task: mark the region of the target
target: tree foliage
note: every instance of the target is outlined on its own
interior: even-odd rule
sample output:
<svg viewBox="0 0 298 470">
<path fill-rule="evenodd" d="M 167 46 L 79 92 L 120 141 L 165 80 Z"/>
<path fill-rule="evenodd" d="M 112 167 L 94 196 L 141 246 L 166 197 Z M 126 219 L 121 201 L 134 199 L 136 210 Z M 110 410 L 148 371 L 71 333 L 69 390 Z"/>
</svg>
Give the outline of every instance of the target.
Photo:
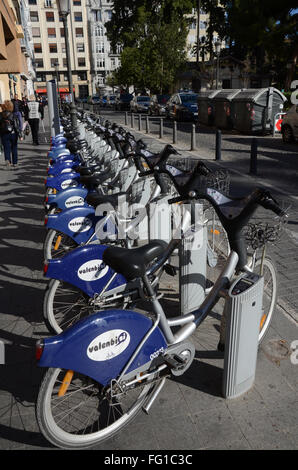
<svg viewBox="0 0 298 470">
<path fill-rule="evenodd" d="M 126 86 L 133 84 L 138 88 L 148 88 L 152 91 L 160 93 L 167 91 L 175 81 L 176 73 L 180 66 L 186 59 L 186 42 L 188 21 L 183 14 L 191 11 L 192 5 L 192 0 L 115 0 L 113 13 L 111 21 L 107 25 L 107 34 L 113 48 L 118 44 L 122 45 L 123 49 L 121 56 L 121 66 L 115 75 L 118 82 Z"/>
</svg>

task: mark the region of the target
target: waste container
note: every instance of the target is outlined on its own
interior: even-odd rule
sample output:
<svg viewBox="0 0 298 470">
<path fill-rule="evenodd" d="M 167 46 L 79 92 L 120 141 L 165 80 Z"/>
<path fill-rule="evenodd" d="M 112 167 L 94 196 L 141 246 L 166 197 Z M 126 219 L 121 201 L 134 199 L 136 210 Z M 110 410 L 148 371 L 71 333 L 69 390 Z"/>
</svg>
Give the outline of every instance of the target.
<svg viewBox="0 0 298 470">
<path fill-rule="evenodd" d="M 234 113 L 234 128 L 240 132 L 251 133 L 259 133 L 263 134 L 267 132 L 272 132 L 276 114 L 282 111 L 286 98 L 278 89 L 271 87 L 256 89 L 244 89 L 234 97 L 233 101 Z"/>
<path fill-rule="evenodd" d="M 212 99 L 221 90 L 209 90 L 207 91 L 203 91 L 199 92 L 197 100 L 198 104 L 198 121 L 203 124 L 208 125 L 213 125 L 214 121 L 214 113 Z"/>
<path fill-rule="evenodd" d="M 222 89 L 211 99 L 214 112 L 214 125 L 220 129 L 232 129 L 234 125 L 234 118 L 233 99 L 240 93 L 241 89 Z"/>
</svg>

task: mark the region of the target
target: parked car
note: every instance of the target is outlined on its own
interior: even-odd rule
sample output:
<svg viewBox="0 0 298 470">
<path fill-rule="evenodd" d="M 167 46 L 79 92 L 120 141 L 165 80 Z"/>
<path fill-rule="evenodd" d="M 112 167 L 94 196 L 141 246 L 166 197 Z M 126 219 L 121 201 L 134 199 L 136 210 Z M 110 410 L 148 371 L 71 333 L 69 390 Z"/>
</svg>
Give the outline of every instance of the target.
<svg viewBox="0 0 298 470">
<path fill-rule="evenodd" d="M 114 107 L 115 103 L 115 101 L 116 95 L 110 95 L 108 96 L 107 97 L 107 107 Z"/>
<path fill-rule="evenodd" d="M 148 112 L 148 110 L 150 102 L 150 97 L 148 96 L 137 96 L 133 98 L 130 103 L 130 108 L 131 112 Z"/>
<path fill-rule="evenodd" d="M 169 99 L 170 99 L 170 95 L 153 95 L 150 100 L 150 103 L 148 111 L 149 115 L 165 116 L 166 114 L 166 104 Z"/>
<path fill-rule="evenodd" d="M 196 120 L 198 117 L 198 110 L 197 99 L 198 95 L 192 92 L 182 92 L 180 93 L 173 94 L 167 103 L 166 108 L 166 113 L 167 117 L 175 119 L 178 121 L 187 120 Z"/>
<path fill-rule="evenodd" d="M 107 95 L 105 95 L 101 97 L 100 100 L 100 106 L 105 107 L 106 107 L 107 103 Z"/>
<path fill-rule="evenodd" d="M 281 131 L 284 143 L 289 143 L 295 141 L 295 139 L 298 139 L 298 105 L 294 105 L 288 110 L 286 115 L 285 115 L 281 124 Z"/>
<path fill-rule="evenodd" d="M 100 104 L 100 100 L 99 96 L 95 95 L 93 95 L 91 101 L 92 104 Z"/>
<path fill-rule="evenodd" d="M 115 102 L 114 106 L 115 110 L 120 110 L 118 111 L 125 110 L 130 110 L 130 103 L 133 98 L 133 95 L 126 93 L 122 93 L 115 97 Z"/>
</svg>

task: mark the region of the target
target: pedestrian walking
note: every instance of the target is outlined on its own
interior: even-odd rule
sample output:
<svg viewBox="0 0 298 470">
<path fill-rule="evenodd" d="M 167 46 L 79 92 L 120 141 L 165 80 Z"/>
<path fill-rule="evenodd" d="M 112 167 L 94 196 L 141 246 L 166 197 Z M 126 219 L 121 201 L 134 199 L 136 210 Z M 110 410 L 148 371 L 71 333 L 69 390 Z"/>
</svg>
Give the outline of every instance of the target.
<svg viewBox="0 0 298 470">
<path fill-rule="evenodd" d="M 11 100 L 13 104 L 14 107 L 13 112 L 19 121 L 19 128 L 23 130 L 23 102 L 20 100 L 19 99 L 17 94 L 15 94 L 13 99 Z M 21 135 L 21 140 L 22 138 L 22 133 Z"/>
<path fill-rule="evenodd" d="M 5 160 L 9 169 L 12 162 L 13 168 L 17 167 L 18 161 L 18 138 L 22 131 L 19 120 L 14 114 L 14 105 L 12 101 L 7 100 L 1 105 L 2 111 L 0 114 L 0 131 L 1 139 L 3 147 Z"/>
<path fill-rule="evenodd" d="M 28 103 L 25 106 L 25 118 L 29 123 L 31 131 L 34 146 L 35 145 L 39 145 L 39 121 L 44 118 L 44 114 L 43 105 L 39 103 L 36 99 L 34 95 L 30 95 Z"/>
</svg>

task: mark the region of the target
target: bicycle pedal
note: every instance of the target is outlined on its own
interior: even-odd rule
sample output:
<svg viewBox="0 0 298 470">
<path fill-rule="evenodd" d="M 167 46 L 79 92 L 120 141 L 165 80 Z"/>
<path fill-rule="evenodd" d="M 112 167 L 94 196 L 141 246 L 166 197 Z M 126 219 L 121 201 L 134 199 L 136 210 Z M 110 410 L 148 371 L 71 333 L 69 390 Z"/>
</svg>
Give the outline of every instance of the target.
<svg viewBox="0 0 298 470">
<path fill-rule="evenodd" d="M 165 264 L 163 268 L 166 273 L 171 276 L 175 276 L 177 273 L 177 267 L 174 266 L 167 263 L 168 264 Z"/>
<path fill-rule="evenodd" d="M 176 355 L 172 356 L 166 355 L 164 357 L 165 362 L 170 368 L 171 369 L 178 370 L 183 368 L 186 361 L 186 360 Z"/>
</svg>

